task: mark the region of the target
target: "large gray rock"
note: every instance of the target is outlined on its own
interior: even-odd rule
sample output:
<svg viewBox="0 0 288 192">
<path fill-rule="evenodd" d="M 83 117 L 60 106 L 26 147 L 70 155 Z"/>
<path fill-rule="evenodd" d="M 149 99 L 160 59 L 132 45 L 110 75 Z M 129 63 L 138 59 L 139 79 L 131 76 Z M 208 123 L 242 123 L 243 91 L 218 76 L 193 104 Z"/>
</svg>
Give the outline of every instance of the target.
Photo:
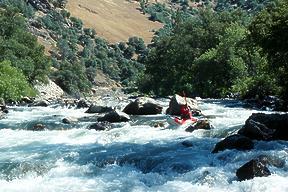
<svg viewBox="0 0 288 192">
<path fill-rule="evenodd" d="M 105 113 L 113 111 L 114 110 L 110 107 L 102 106 L 95 105 L 93 103 L 85 113 Z"/>
<path fill-rule="evenodd" d="M 244 150 L 248 150 L 253 149 L 254 145 L 254 144 L 251 139 L 248 138 L 244 136 L 236 134 L 237 135 L 232 135 L 217 143 L 214 148 L 212 152 L 213 153 L 218 153 L 216 152 L 222 151 L 226 149 L 231 149 Z"/>
<path fill-rule="evenodd" d="M 288 114 L 271 114 L 257 113 L 253 113 L 246 121 L 244 126 L 237 132 L 242 135 L 243 135 L 252 139 L 261 140 L 288 140 Z"/>
<path fill-rule="evenodd" d="M 257 159 L 259 158 L 255 159 L 254 159 L 245 164 L 236 171 L 236 175 L 240 181 L 252 179 L 255 177 L 265 177 L 271 175 L 270 171 L 269 170 L 266 166 L 266 163 L 261 161 L 261 159 Z"/>
<path fill-rule="evenodd" d="M 163 107 L 158 104 L 154 99 L 145 97 L 139 97 L 134 101 L 130 103 L 124 108 L 123 112 L 124 112 L 130 115 L 150 115 L 163 113 L 162 112 Z"/>
<path fill-rule="evenodd" d="M 182 96 L 175 94 L 171 99 L 169 103 L 169 106 L 166 112 L 167 114 L 174 115 L 180 115 L 180 111 L 181 105 L 185 105 L 187 100 L 187 104 L 192 110 L 192 111 L 196 112 L 200 112 L 199 108 L 198 110 L 198 105 L 196 100 L 191 98 L 186 98 L 186 101 L 184 97 L 180 97 Z"/>
<path fill-rule="evenodd" d="M 105 116 L 101 117 L 100 117 L 96 120 L 101 121 L 107 121 L 111 123 L 116 122 L 126 122 L 130 120 L 130 119 L 129 115 L 125 113 L 118 110 L 114 110 L 116 111 L 112 111 L 108 113 Z"/>
</svg>

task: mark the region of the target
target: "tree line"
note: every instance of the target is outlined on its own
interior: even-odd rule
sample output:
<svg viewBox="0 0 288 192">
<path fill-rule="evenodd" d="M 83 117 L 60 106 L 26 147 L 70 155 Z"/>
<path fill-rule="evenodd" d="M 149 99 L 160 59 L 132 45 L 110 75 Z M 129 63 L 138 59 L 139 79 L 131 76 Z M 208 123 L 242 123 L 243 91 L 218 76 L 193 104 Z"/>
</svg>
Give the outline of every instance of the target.
<svg viewBox="0 0 288 192">
<path fill-rule="evenodd" d="M 228 95 L 233 95 L 239 98 L 262 98 L 268 95 L 277 95 L 287 102 L 287 81 L 287 52 L 288 16 L 287 1 L 278 0 L 276 1 L 266 2 L 265 6 L 259 13 L 257 5 L 252 13 L 250 6 L 247 11 L 241 7 L 225 10 L 216 10 L 212 7 L 206 6 L 198 9 L 197 13 L 185 19 L 180 19 L 175 22 L 170 32 L 159 36 L 150 47 L 148 55 L 145 61 L 145 71 L 140 79 L 138 85 L 141 91 L 158 95 L 169 95 L 173 93 L 185 91 L 193 96 L 210 97 L 225 97 Z"/>
</svg>

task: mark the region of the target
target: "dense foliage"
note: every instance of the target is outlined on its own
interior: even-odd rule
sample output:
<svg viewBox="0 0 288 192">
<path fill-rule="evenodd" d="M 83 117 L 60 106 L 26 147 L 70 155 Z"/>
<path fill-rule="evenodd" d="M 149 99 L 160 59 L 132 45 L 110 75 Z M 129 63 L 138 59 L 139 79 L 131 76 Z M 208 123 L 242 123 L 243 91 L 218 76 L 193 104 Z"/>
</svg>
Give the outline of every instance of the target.
<svg viewBox="0 0 288 192">
<path fill-rule="evenodd" d="M 37 39 L 29 33 L 27 31 L 25 20 L 18 11 L 24 11 L 29 10 L 23 8 L 20 2 L 16 8 L 7 7 L 0 10 L 0 24 L 1 28 L 0 33 L 0 43 L 1 81 L 0 98 L 17 100 L 21 98 L 21 96 L 32 95 L 34 94 L 29 84 L 39 81 L 45 82 L 49 73 L 49 59 L 44 54 L 44 48 L 37 43 Z M 9 0 L 4 2 L 10 2 Z"/>
<path fill-rule="evenodd" d="M 232 94 L 246 98 L 263 98 L 269 94 L 287 96 L 287 64 L 284 62 L 287 61 L 287 24 L 287 3 L 276 3 L 279 1 L 262 1 L 256 4 L 251 1 L 240 2 L 234 1 L 229 1 L 231 6 L 227 6 L 227 9 L 219 9 L 220 3 L 228 3 L 228 1 L 219 1 L 214 12 L 210 6 L 199 8 L 197 12 L 189 12 L 191 16 L 187 18 L 182 17 L 174 22 L 171 28 L 171 32 L 158 36 L 156 41 L 150 46 L 150 50 L 145 62 L 146 69 L 138 83 L 140 89 L 145 92 L 151 92 L 158 95 L 167 95 L 172 93 L 185 91 L 194 96 L 211 97 L 225 97 Z M 256 16 L 257 12 L 267 6 L 269 9 L 265 9 Z M 235 4 L 239 5 L 236 10 Z M 282 81 L 278 81 L 281 77 Z"/>
<path fill-rule="evenodd" d="M 36 93 L 27 81 L 26 78 L 22 72 L 18 69 L 14 67 L 12 67 L 10 62 L 8 61 L 4 61 L 0 62 L 0 98 L 1 98 L 5 100 L 19 100 L 24 96 L 34 96 L 37 94 Z"/>
</svg>

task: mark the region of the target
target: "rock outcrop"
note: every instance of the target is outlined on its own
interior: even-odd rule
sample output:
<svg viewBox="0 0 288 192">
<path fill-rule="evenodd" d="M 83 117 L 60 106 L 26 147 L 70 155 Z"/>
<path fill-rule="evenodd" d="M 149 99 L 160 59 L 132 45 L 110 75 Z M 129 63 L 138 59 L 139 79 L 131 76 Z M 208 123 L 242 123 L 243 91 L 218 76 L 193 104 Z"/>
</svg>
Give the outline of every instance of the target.
<svg viewBox="0 0 288 192">
<path fill-rule="evenodd" d="M 159 104 L 153 99 L 145 97 L 139 97 L 134 101 L 130 103 L 124 108 L 123 112 L 124 112 L 130 115 L 151 115 L 163 113 L 162 112 L 163 107 Z"/>
<path fill-rule="evenodd" d="M 52 81 L 53 80 L 48 79 L 48 84 L 40 83 L 38 83 L 34 86 L 35 88 L 39 93 L 40 94 L 38 99 L 42 100 L 44 99 L 48 100 L 49 99 L 56 99 L 62 97 L 64 95 L 64 91 L 57 85 Z"/>
</svg>

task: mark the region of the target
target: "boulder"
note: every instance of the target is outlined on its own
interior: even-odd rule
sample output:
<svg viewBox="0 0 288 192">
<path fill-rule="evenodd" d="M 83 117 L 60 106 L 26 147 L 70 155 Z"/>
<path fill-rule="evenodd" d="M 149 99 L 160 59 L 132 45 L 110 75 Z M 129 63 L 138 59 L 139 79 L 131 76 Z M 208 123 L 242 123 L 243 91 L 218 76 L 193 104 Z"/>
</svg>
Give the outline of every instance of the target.
<svg viewBox="0 0 288 192">
<path fill-rule="evenodd" d="M 244 150 L 248 150 L 253 149 L 254 145 L 253 141 L 247 137 L 241 135 L 235 134 L 236 135 L 232 135 L 217 143 L 214 148 L 212 152 L 212 153 L 216 153 L 220 151 L 222 151 L 226 149 L 231 149 Z"/>
<path fill-rule="evenodd" d="M 93 129 L 97 131 L 99 131 L 110 130 L 112 127 L 110 122 L 104 121 L 102 122 L 97 122 L 92 124 L 87 128 L 89 129 Z"/>
<path fill-rule="evenodd" d="M 62 119 L 62 123 L 67 124 L 72 124 L 78 122 L 78 119 L 70 117 L 66 117 Z"/>
<path fill-rule="evenodd" d="M 40 101 L 39 101 L 33 104 L 29 105 L 30 106 L 34 106 L 45 107 L 49 106 L 50 103 L 48 101 L 44 100 Z"/>
<path fill-rule="evenodd" d="M 78 101 L 76 109 L 77 107 L 78 109 L 81 108 L 85 108 L 89 107 L 89 104 L 86 100 L 82 99 Z"/>
<path fill-rule="evenodd" d="M 29 97 L 25 96 L 26 97 L 22 97 L 21 100 L 22 103 L 29 104 L 33 103 L 33 99 Z"/>
<path fill-rule="evenodd" d="M 130 103 L 124 108 L 123 112 L 124 112 L 130 115 L 150 115 L 163 113 L 162 112 L 163 107 L 158 104 L 154 99 L 145 97 L 139 97 L 134 101 Z"/>
<path fill-rule="evenodd" d="M 100 117 L 96 120 L 101 121 L 107 121 L 111 123 L 116 122 L 126 122 L 130 120 L 130 119 L 129 115 L 125 113 L 118 110 L 114 110 L 116 111 L 112 111 L 108 113 L 102 117 Z"/>
<path fill-rule="evenodd" d="M 288 114 L 271 114 L 257 113 L 253 113 L 246 121 L 244 126 L 240 129 L 238 133 L 242 135 L 246 136 L 252 139 L 261 140 L 288 140 Z"/>
<path fill-rule="evenodd" d="M 105 113 L 113 111 L 112 107 L 99 106 L 97 105 L 91 104 L 89 108 L 85 113 Z"/>
<path fill-rule="evenodd" d="M 214 128 L 211 124 L 209 120 L 207 119 L 200 119 L 202 120 L 198 120 L 195 124 L 191 125 L 187 128 L 184 130 L 187 132 L 193 132 L 194 130 L 201 129 L 209 130 Z"/>
<path fill-rule="evenodd" d="M 252 179 L 255 177 L 265 177 L 271 175 L 271 174 L 269 170 L 266 166 L 266 163 L 261 161 L 261 160 L 257 158 L 250 161 L 242 166 L 236 171 L 236 175 L 239 181 L 247 180 Z"/>
<path fill-rule="evenodd" d="M 187 105 L 189 106 L 192 111 L 192 113 L 200 113 L 200 110 L 198 108 L 197 101 L 194 99 L 190 98 L 186 98 L 186 102 L 185 99 L 185 98 L 180 96 L 176 94 L 171 99 L 169 103 L 169 106 L 166 112 L 166 114 L 175 115 L 181 115 L 180 112 L 181 105 L 185 105 L 187 100 Z"/>
</svg>

